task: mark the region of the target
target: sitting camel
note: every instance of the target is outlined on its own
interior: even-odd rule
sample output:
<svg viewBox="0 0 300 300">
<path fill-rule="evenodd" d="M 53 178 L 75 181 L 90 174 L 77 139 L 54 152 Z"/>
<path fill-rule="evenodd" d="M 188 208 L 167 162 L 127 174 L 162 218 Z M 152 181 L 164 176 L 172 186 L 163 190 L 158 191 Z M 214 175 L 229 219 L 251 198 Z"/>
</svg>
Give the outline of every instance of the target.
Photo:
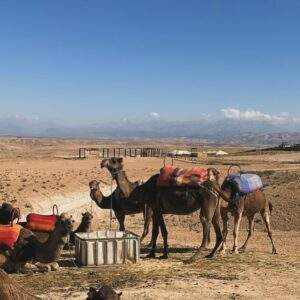
<svg viewBox="0 0 300 300">
<path fill-rule="evenodd" d="M 236 210 L 232 212 L 228 207 L 228 203 L 234 194 L 235 195 L 237 193 L 236 186 L 232 185 L 229 181 L 224 181 L 222 186 L 222 190 L 219 190 L 219 193 L 224 201 L 222 201 L 220 210 L 223 223 L 223 243 L 221 249 L 221 253 L 225 253 L 226 249 L 226 239 L 228 232 L 228 225 L 229 215 L 230 211 L 234 218 L 234 229 L 233 233 L 234 239 L 233 252 L 238 254 L 238 248 L 237 243 L 240 223 L 243 216 L 247 216 L 249 227 L 248 235 L 243 245 L 239 250 L 241 251 L 245 251 L 249 240 L 254 230 L 254 217 L 256 213 L 260 213 L 262 217 L 266 227 L 266 229 L 272 245 L 272 253 L 275 254 L 277 253 L 272 236 L 272 233 L 270 227 L 270 214 L 272 210 L 272 205 L 267 199 L 263 191 L 261 190 L 257 190 L 246 195 L 242 196 L 238 202 L 238 206 Z"/>
<path fill-rule="evenodd" d="M 14 247 L 9 251 L 0 251 L 0 268 L 1 268 L 9 272 L 16 272 L 20 270 L 25 270 L 30 267 L 46 270 L 46 271 L 55 270 L 59 268 L 57 261 L 60 257 L 65 244 L 68 243 L 70 233 L 73 229 L 73 225 L 74 221 L 71 216 L 64 213 L 58 217 L 54 230 L 50 233 L 47 241 L 43 243 L 39 241 L 37 237 L 29 230 L 23 227 L 20 232 L 19 237 Z M 36 266 L 30 266 L 29 262 L 34 261 Z"/>
<path fill-rule="evenodd" d="M 110 286 L 104 285 L 97 291 L 95 288 L 91 287 L 90 288 L 88 294 L 88 296 L 86 300 L 120 300 L 121 298 L 122 292 L 116 293 Z"/>
<path fill-rule="evenodd" d="M 34 300 L 41 299 L 35 296 L 34 296 L 27 291 L 14 280 L 14 279 L 10 278 L 8 274 L 2 270 L 0 268 L 0 299 L 3 300 Z"/>
<path fill-rule="evenodd" d="M 191 260 L 196 259 L 204 247 L 209 235 L 209 230 L 212 222 L 216 235 L 216 242 L 212 252 L 206 257 L 213 257 L 222 242 L 222 234 L 219 223 L 220 207 L 219 195 L 214 191 L 214 186 L 218 184 L 219 174 L 217 170 L 212 168 L 208 170 L 208 180 L 202 186 L 186 187 L 178 187 L 174 186 L 164 187 L 158 187 L 157 182 L 159 174 L 153 175 L 148 181 L 134 189 L 130 194 L 127 201 L 139 205 L 147 205 L 147 210 L 142 239 L 147 234 L 151 218 L 153 218 L 152 247 L 148 257 L 155 257 L 156 243 L 160 227 L 164 243 L 164 252 L 161 258 L 168 258 L 168 247 L 167 238 L 168 234 L 165 223 L 163 218 L 163 214 L 172 214 L 183 215 L 190 214 L 198 210 L 202 210 L 200 215 L 203 225 L 203 240 L 201 246 Z M 105 166 L 110 171 L 112 176 L 116 179 L 118 185 L 121 190 L 128 190 L 125 172 L 123 169 L 123 158 L 112 158 L 102 160 L 101 166 Z"/>
<path fill-rule="evenodd" d="M 74 244 L 75 242 L 75 233 L 84 232 L 91 232 L 91 229 L 93 216 L 91 213 L 87 212 L 83 213 L 82 212 L 82 217 L 81 222 L 75 231 L 72 231 L 70 234 L 70 239 L 69 243 Z"/>
<path fill-rule="evenodd" d="M 20 217 L 20 213 L 19 209 L 14 208 L 10 203 L 5 202 L 4 201 L 0 207 L 0 224 L 5 225 L 10 224 L 13 220 L 11 219 L 19 219 Z"/>
</svg>

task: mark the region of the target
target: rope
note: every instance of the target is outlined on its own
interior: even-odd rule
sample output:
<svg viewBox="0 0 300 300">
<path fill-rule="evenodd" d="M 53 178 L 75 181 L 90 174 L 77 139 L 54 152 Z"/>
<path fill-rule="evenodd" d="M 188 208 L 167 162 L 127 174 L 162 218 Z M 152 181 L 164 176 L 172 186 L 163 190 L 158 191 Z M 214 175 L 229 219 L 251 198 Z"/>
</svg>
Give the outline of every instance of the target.
<svg viewBox="0 0 300 300">
<path fill-rule="evenodd" d="M 112 209 L 113 195 L 112 196 L 113 192 L 113 187 L 112 189 L 113 185 L 113 177 L 111 180 L 111 190 L 110 205 L 110 223 L 109 228 L 111 231 L 112 223 Z"/>
</svg>

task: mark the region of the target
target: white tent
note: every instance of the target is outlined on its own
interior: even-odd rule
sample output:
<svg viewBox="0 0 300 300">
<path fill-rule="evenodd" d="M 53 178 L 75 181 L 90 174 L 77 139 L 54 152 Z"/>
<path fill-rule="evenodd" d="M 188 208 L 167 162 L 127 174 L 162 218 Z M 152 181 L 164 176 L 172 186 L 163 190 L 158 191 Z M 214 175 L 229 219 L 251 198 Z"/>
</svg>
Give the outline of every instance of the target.
<svg viewBox="0 0 300 300">
<path fill-rule="evenodd" d="M 191 152 L 190 151 L 182 150 L 174 150 L 170 152 L 169 151 L 169 155 L 174 156 L 190 156 L 191 154 Z"/>
<path fill-rule="evenodd" d="M 222 150 L 218 150 L 215 155 L 218 156 L 228 155 L 228 153 Z"/>
</svg>

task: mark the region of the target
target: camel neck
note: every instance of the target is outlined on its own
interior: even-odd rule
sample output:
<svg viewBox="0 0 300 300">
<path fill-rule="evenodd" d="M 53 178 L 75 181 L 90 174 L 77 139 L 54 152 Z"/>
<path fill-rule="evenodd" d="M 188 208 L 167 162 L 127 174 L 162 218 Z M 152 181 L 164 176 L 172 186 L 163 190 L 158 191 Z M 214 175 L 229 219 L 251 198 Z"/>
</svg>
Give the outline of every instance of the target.
<svg viewBox="0 0 300 300">
<path fill-rule="evenodd" d="M 91 193 L 91 197 L 96 203 L 100 208 L 105 209 L 109 209 L 111 206 L 111 197 L 112 195 L 107 196 L 107 197 L 103 195 L 99 187 L 96 191 L 92 191 Z"/>
<path fill-rule="evenodd" d="M 130 194 L 133 188 L 132 189 L 132 184 L 128 179 L 126 175 L 125 171 L 120 171 L 115 175 L 115 179 L 116 181 L 118 186 L 126 198 L 129 197 Z"/>
</svg>

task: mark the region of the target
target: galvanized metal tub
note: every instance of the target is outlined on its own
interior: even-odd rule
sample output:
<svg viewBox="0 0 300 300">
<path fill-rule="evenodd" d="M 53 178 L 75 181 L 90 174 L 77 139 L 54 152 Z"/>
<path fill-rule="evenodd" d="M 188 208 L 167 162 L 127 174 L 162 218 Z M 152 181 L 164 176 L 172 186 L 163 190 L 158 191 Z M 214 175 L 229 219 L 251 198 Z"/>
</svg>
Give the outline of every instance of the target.
<svg viewBox="0 0 300 300">
<path fill-rule="evenodd" d="M 75 256 L 77 263 L 81 266 L 91 267 L 109 265 L 124 264 L 128 260 L 132 262 L 138 262 L 140 255 L 140 237 L 131 232 L 125 231 L 126 232 L 110 230 L 102 230 L 89 233 L 75 233 Z"/>
</svg>

